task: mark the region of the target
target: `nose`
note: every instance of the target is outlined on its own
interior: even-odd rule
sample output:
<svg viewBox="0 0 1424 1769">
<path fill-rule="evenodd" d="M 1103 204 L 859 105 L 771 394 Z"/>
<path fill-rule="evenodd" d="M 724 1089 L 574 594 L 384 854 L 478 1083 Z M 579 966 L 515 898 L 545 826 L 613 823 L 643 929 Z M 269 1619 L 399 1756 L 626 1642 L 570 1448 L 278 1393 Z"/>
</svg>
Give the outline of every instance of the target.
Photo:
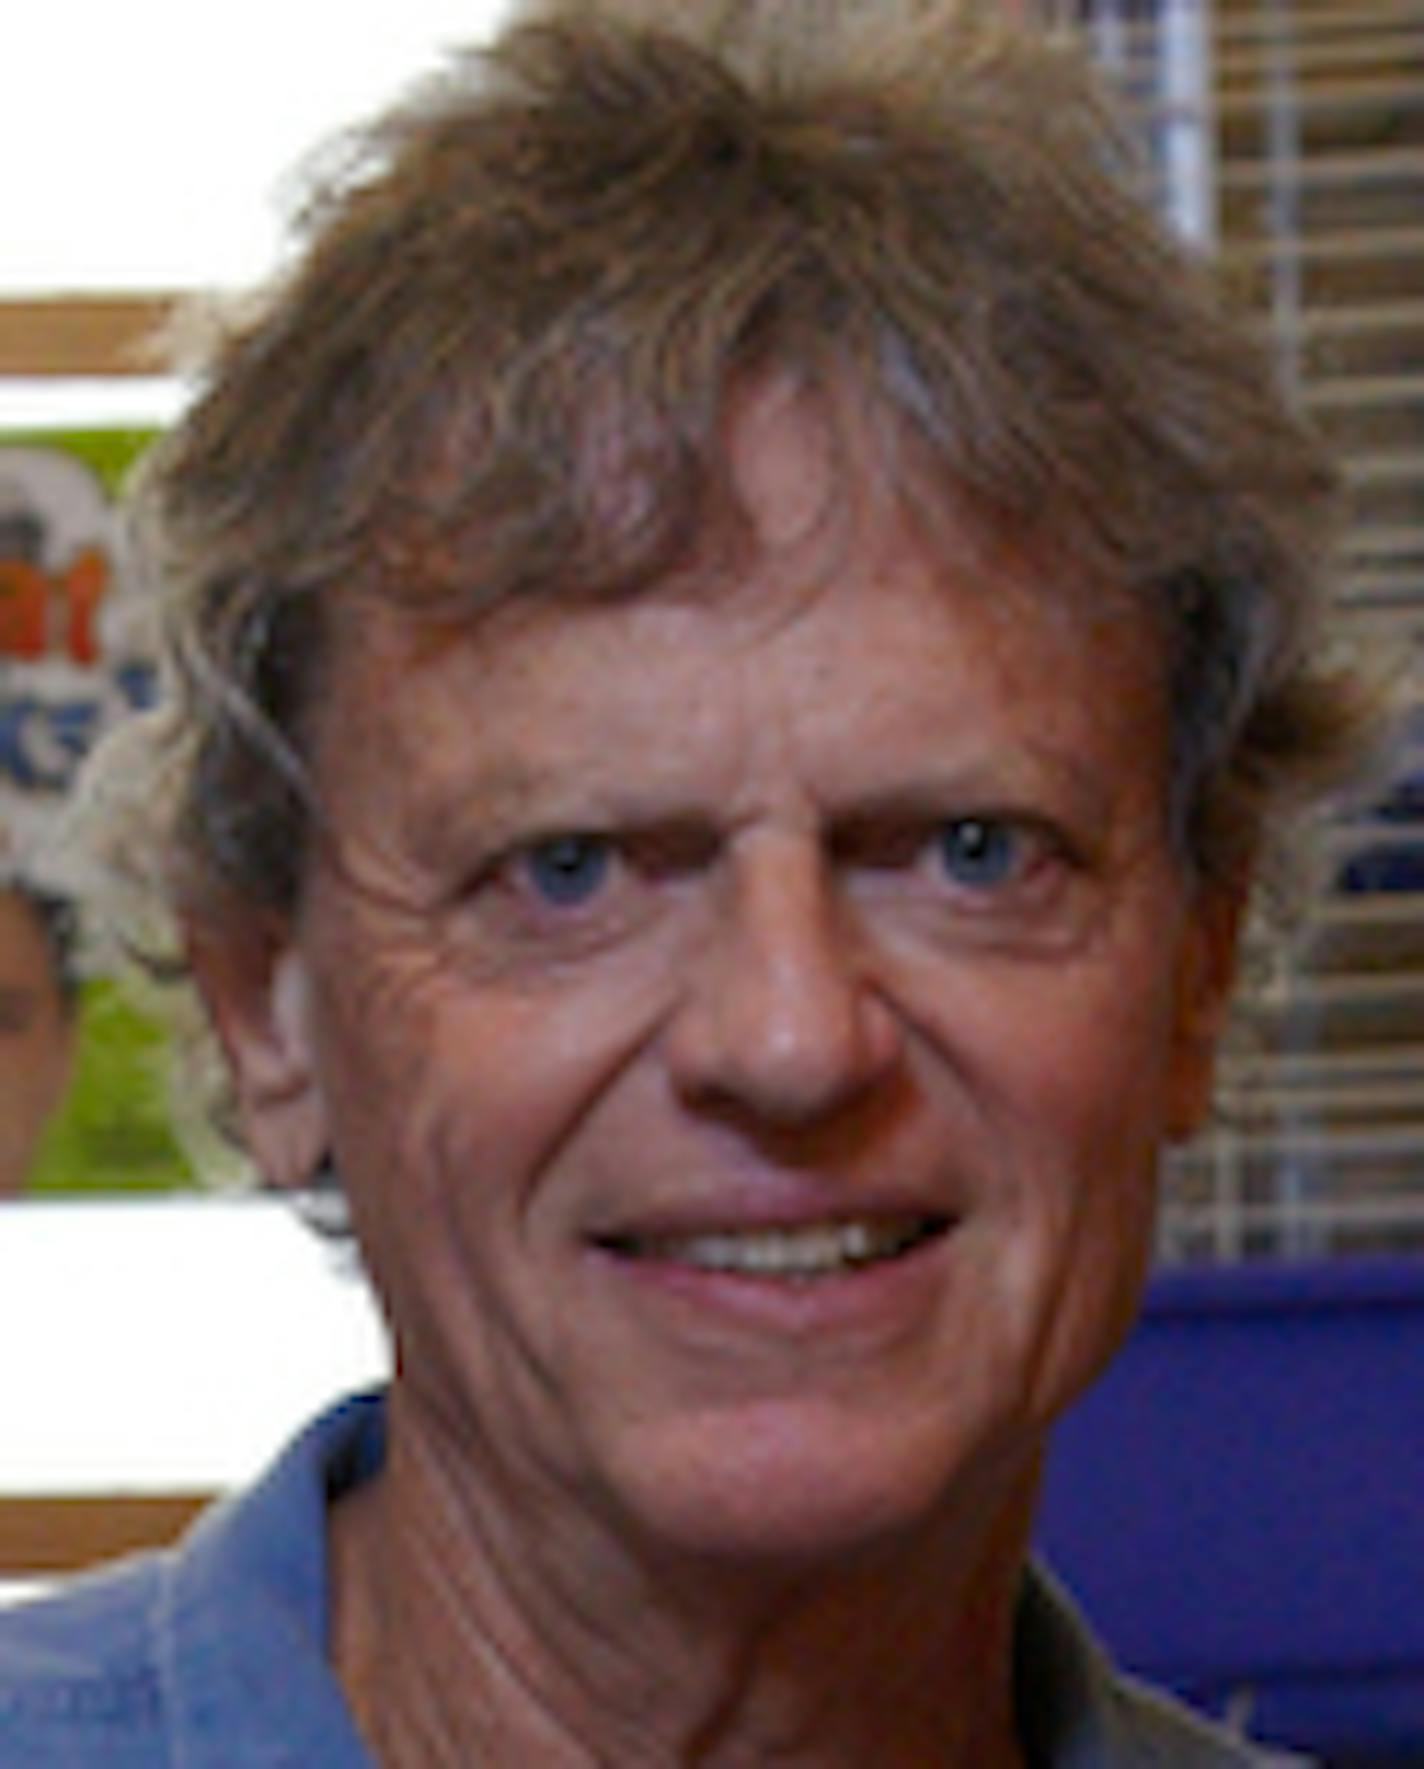
<svg viewBox="0 0 1424 1769">
<path fill-rule="evenodd" d="M 902 1032 L 892 1006 L 873 986 L 862 945 L 836 897 L 824 858 L 814 844 L 786 840 L 732 865 L 706 943 L 689 968 L 676 1014 L 667 1030 L 666 1057 L 678 1092 L 687 1102 L 785 1128 L 822 1121 L 867 1094 L 894 1069 L 902 1049 Z"/>
</svg>

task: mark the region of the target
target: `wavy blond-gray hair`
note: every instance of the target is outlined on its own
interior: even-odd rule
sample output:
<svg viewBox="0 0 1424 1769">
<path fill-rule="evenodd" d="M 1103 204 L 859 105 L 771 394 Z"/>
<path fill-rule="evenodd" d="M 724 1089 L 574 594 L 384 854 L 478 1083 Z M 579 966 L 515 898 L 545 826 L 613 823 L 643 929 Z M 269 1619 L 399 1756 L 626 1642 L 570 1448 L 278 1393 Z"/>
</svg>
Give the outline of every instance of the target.
<svg viewBox="0 0 1424 1769">
<path fill-rule="evenodd" d="M 1184 861 L 1204 878 L 1239 875 L 1279 809 L 1338 777 L 1355 754 L 1359 708 L 1346 680 L 1319 667 L 1318 628 L 1334 503 L 1331 470 L 1201 267 L 1166 237 L 1140 196 L 1137 165 L 1082 67 L 1046 40 L 948 0 L 680 0 L 546 0 L 330 154 L 297 226 L 289 270 L 213 340 L 192 406 L 147 461 L 134 507 L 141 552 L 166 601 L 169 686 L 162 710 L 125 740 L 123 866 L 190 919 L 247 906 L 285 914 L 297 900 L 317 806 L 305 771 L 305 723 L 332 632 L 373 592 L 469 618 L 512 598 L 627 594 L 662 580 L 728 512 L 725 413 L 735 385 L 775 365 L 818 387 L 845 387 L 914 465 L 915 495 L 959 507 L 1056 569 L 1046 583 L 1088 580 L 1133 593 L 1161 620 L 1173 708 L 1173 822 Z"/>
</svg>

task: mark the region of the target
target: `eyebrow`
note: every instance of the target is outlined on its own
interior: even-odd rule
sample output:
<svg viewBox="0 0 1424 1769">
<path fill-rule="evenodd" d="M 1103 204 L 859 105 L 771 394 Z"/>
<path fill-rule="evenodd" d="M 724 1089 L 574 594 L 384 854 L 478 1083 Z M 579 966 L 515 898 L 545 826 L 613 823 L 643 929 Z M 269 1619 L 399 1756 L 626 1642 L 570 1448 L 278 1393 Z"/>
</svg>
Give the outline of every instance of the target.
<svg viewBox="0 0 1424 1769">
<path fill-rule="evenodd" d="M 946 811 L 987 813 L 1023 809 L 1029 801 L 1041 799 L 1047 784 L 1056 803 L 1066 802 L 1070 814 L 1091 819 L 1107 816 L 1113 799 L 1095 772 L 1049 750 L 1035 751 L 1035 766 L 982 764 L 921 772 L 918 777 L 849 795 L 843 803 L 833 807 L 828 822 L 835 823 L 914 821 L 943 815 Z"/>
</svg>

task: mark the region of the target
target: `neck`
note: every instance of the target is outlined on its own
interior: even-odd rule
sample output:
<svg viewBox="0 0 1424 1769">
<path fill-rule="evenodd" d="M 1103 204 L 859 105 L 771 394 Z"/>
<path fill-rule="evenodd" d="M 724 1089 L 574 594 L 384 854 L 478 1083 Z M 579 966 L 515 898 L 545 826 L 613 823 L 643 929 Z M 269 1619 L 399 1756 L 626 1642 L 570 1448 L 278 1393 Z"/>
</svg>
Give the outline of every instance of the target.
<svg viewBox="0 0 1424 1769">
<path fill-rule="evenodd" d="M 1021 1769 L 1012 1711 L 1011 1634 L 1034 1482 L 973 1528 L 949 1519 L 829 1570 L 680 1564 L 618 1541 L 581 1518 L 572 1540 L 564 1505 L 550 1515 L 510 1514 L 485 1475 L 416 1430 L 394 1397 L 388 1459 L 380 1478 L 340 1504 L 332 1519 L 333 1656 L 359 1726 L 382 1769 L 535 1762 L 550 1769 L 681 1764 L 740 1769 L 760 1764 L 926 1766 Z"/>
</svg>

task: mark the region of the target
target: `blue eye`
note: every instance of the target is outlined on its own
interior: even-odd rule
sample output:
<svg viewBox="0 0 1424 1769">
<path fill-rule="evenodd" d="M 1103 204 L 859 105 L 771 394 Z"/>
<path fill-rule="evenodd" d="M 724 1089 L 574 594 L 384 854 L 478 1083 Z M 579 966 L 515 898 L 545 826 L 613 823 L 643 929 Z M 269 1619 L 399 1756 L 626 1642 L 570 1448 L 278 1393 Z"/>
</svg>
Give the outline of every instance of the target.
<svg viewBox="0 0 1424 1769">
<path fill-rule="evenodd" d="M 578 907 L 593 898 L 606 882 L 612 863 L 609 844 L 600 837 L 573 834 L 555 837 L 533 844 L 525 856 L 524 868 L 528 882 L 546 903 L 559 907 Z"/>
<path fill-rule="evenodd" d="M 1007 822 L 986 817 L 957 819 L 945 825 L 938 838 L 938 856 L 945 872 L 956 884 L 984 890 L 1010 881 L 1022 864 L 1022 832 Z"/>
</svg>

